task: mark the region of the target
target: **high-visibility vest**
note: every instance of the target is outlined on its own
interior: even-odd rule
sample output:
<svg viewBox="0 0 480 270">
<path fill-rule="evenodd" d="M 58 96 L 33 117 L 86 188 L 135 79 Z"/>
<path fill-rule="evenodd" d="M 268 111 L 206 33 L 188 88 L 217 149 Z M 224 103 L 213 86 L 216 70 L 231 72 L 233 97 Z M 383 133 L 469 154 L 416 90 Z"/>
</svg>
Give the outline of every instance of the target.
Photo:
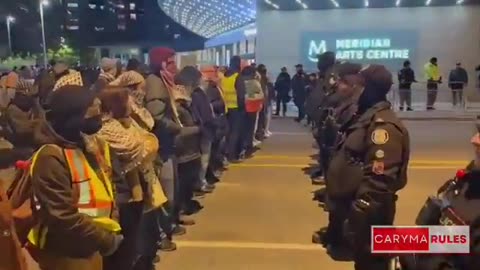
<svg viewBox="0 0 480 270">
<path fill-rule="evenodd" d="M 75 196 L 74 201 L 80 213 L 91 217 L 96 225 L 108 231 L 115 233 L 119 233 L 121 228 L 118 222 L 112 219 L 112 215 L 114 206 L 114 197 L 111 177 L 111 173 L 108 171 L 111 167 L 110 151 L 108 145 L 104 142 L 103 153 L 97 153 L 96 158 L 100 168 L 100 175 L 91 167 L 84 154 L 81 149 L 63 149 L 72 179 L 72 187 Z M 43 248 L 46 242 L 48 231 L 48 227 L 38 224 L 30 231 L 28 238 L 29 242 L 39 248 Z M 39 149 L 32 159 L 32 164 L 30 167 L 30 174 L 33 175 L 33 168 L 39 152 L 46 146 Z"/>
<path fill-rule="evenodd" d="M 221 88 L 223 91 L 225 101 L 227 109 L 234 109 L 238 108 L 237 94 L 235 86 L 235 83 L 239 75 L 240 74 L 236 73 L 228 77 L 223 77 L 221 81 Z"/>
<path fill-rule="evenodd" d="M 5 84 L 6 88 L 13 88 L 15 89 L 17 85 L 19 78 L 18 74 L 17 73 L 12 71 L 13 72 L 8 73 Z"/>
</svg>

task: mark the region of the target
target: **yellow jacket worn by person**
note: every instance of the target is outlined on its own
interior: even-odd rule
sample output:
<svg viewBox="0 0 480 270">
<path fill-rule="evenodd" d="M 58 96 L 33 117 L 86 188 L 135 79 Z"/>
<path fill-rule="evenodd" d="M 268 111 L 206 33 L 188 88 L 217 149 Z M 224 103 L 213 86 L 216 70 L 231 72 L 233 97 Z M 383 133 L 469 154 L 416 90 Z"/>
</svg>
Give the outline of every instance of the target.
<svg viewBox="0 0 480 270">
<path fill-rule="evenodd" d="M 112 217 L 114 206 L 114 191 L 112 185 L 110 150 L 107 143 L 98 142 L 99 147 L 94 152 L 85 150 L 83 148 L 65 141 L 56 136 L 56 143 L 43 146 L 34 156 L 30 170 L 35 201 L 37 208 L 37 224 L 30 232 L 28 238 L 30 244 L 55 256 L 74 258 L 87 258 L 95 254 L 109 251 L 115 244 L 115 235 L 120 232 L 120 226 Z"/>
<path fill-rule="evenodd" d="M 238 108 L 238 104 L 236 87 L 236 81 L 239 75 L 238 73 L 235 73 L 230 76 L 226 77 L 225 75 L 221 80 L 221 88 L 223 91 L 225 101 L 227 109 L 236 109 Z"/>
<path fill-rule="evenodd" d="M 425 79 L 428 81 L 439 81 L 441 77 L 440 71 L 438 65 L 435 65 L 429 62 L 424 66 L 425 74 Z"/>
</svg>

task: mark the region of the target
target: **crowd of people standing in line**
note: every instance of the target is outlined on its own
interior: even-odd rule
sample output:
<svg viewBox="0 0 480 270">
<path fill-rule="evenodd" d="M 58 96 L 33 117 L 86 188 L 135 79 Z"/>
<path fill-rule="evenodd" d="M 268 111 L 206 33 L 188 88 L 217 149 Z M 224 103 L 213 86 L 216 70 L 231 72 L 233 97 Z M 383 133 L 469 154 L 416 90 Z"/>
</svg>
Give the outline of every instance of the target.
<svg viewBox="0 0 480 270">
<path fill-rule="evenodd" d="M 153 48 L 149 54 L 150 72 L 146 73 L 137 60 L 131 59 L 125 70 L 116 59 L 102 58 L 100 65 L 101 69 L 97 78 L 92 80 L 91 74 L 71 69 L 61 58 L 32 80 L 14 70 L 7 74 L 9 84 L 1 89 L 2 93 L 12 91 L 1 113 L 1 184 L 8 194 L 14 212 L 27 202 L 35 221 L 21 230 L 15 223 L 20 244 L 28 250 L 42 270 L 101 269 L 154 269 L 159 259 L 157 251 L 172 251 L 177 249 L 172 237 L 186 233 L 186 226 L 194 225 L 195 221 L 191 216 L 204 208 L 197 198 L 212 192 L 229 164 L 240 162 L 252 156 L 263 140 L 270 136 L 271 101 L 274 97 L 273 84 L 268 80 L 266 66 L 243 65 L 239 56 L 233 56 L 226 70 L 211 68 L 201 70 L 191 65 L 177 71 L 174 51 L 168 48 Z"/>
</svg>

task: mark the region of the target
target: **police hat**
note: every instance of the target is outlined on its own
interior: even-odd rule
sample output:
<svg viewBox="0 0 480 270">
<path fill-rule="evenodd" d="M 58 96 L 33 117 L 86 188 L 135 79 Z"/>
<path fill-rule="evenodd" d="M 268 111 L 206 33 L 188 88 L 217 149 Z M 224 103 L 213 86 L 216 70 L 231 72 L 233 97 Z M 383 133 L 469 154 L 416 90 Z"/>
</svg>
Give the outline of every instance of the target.
<svg viewBox="0 0 480 270">
<path fill-rule="evenodd" d="M 385 95 L 390 90 L 393 83 L 393 77 L 390 71 L 389 71 L 382 65 L 368 65 L 361 70 L 360 75 L 365 79 L 365 84 L 374 87 L 379 91 L 383 91 Z"/>
</svg>

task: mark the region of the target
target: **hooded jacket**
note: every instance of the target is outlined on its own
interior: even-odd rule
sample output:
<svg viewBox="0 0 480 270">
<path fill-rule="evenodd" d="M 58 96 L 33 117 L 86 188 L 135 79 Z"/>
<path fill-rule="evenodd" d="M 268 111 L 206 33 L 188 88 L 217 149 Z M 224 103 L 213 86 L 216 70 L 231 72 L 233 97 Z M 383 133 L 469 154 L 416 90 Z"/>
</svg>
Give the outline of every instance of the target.
<svg viewBox="0 0 480 270">
<path fill-rule="evenodd" d="M 201 157 L 200 144 L 200 133 L 196 132 L 182 132 L 176 137 L 175 142 L 176 146 L 175 151 L 178 163 L 186 163 L 192 161 Z M 185 127 L 198 127 L 200 124 L 200 119 L 197 119 L 191 104 L 190 105 L 190 101 L 183 99 L 177 99 L 176 102 L 177 106 L 177 110 L 179 115 L 180 120 Z"/>
<path fill-rule="evenodd" d="M 35 140 L 41 144 L 55 144 L 58 148 L 52 147 L 46 148 L 40 152 L 32 171 L 32 183 L 33 191 L 41 207 L 38 216 L 38 220 L 41 224 L 45 224 L 49 229 L 46 240 L 45 250 L 63 256 L 75 258 L 83 258 L 88 257 L 99 251 L 101 252 L 110 250 L 113 246 L 115 241 L 115 236 L 111 233 L 97 226 L 90 217 L 79 213 L 73 202 L 74 192 L 72 188 L 70 171 L 67 162 L 61 149 L 67 149 L 84 148 L 83 146 L 66 140 L 56 133 L 45 121 L 35 129 Z M 83 151 L 87 158 L 92 155 L 87 151 Z"/>
<path fill-rule="evenodd" d="M 212 140 L 214 135 L 215 129 L 215 122 L 213 109 L 211 105 L 208 97 L 206 92 L 198 87 L 192 92 L 192 105 L 194 112 L 197 116 L 200 123 L 201 134 L 203 138 L 208 140 Z"/>
<path fill-rule="evenodd" d="M 172 156 L 175 152 L 175 148 L 174 144 L 176 135 L 180 133 L 181 127 L 175 120 L 174 112 L 171 104 L 169 92 L 165 84 L 160 75 L 152 74 L 146 78 L 146 91 L 145 96 L 146 108 L 151 114 L 155 121 L 153 132 L 159 140 L 160 144 L 160 155 L 163 160 L 166 160 Z"/>
</svg>

